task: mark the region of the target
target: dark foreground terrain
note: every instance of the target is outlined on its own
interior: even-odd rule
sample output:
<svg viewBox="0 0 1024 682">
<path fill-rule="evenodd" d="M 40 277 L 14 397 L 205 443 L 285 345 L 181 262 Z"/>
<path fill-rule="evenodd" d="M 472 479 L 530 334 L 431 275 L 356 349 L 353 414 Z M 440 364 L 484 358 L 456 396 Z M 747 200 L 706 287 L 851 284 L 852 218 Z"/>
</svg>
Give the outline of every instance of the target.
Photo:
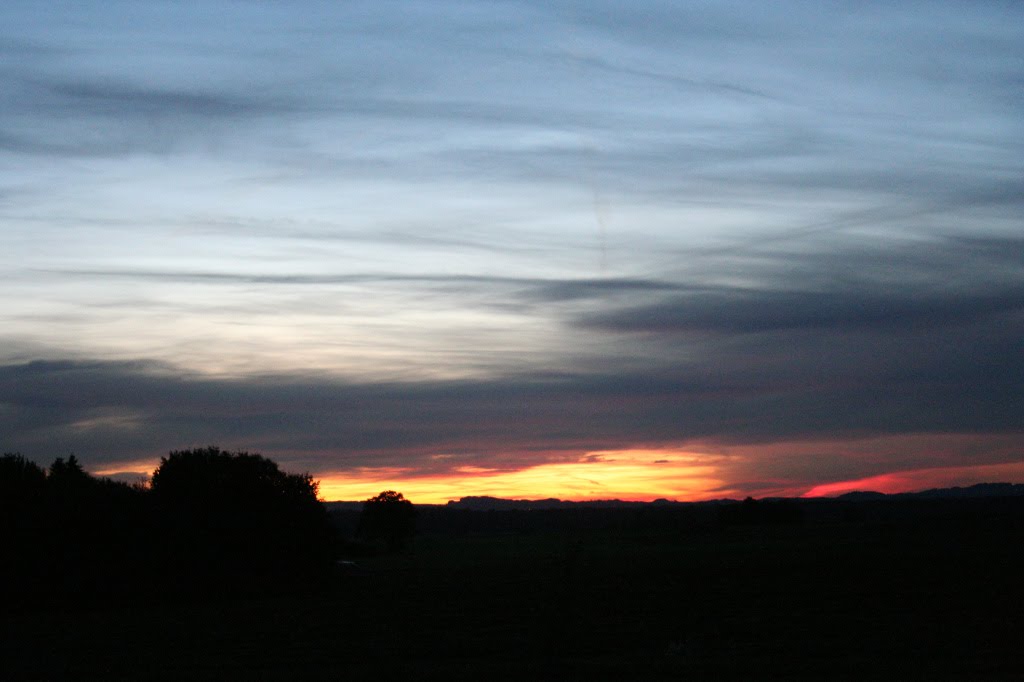
<svg viewBox="0 0 1024 682">
<path fill-rule="evenodd" d="M 77 604 L 53 603 L 5 609 L 0 617 L 1 679 L 323 680 L 446 677 L 457 679 L 842 679 L 999 680 L 1024 678 L 1024 499 L 874 500 L 808 501 L 772 507 L 771 503 L 598 509 L 484 511 L 420 508 L 418 537 L 401 553 L 351 557 L 323 588 L 272 596 L 166 597 L 158 584 L 131 594 Z M 352 525 L 354 512 L 334 514 L 342 529 Z"/>
</svg>

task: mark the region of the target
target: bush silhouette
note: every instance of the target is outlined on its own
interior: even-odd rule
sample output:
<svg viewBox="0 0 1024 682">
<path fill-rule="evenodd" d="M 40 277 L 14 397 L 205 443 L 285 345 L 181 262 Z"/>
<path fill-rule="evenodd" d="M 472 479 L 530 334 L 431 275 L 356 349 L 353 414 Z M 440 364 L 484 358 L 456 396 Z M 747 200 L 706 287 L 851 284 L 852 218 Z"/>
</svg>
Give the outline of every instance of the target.
<svg viewBox="0 0 1024 682">
<path fill-rule="evenodd" d="M 119 588 L 128 589 L 148 565 L 145 552 L 148 524 L 144 491 L 117 482 L 95 479 L 85 472 L 74 456 L 56 459 L 47 471 L 18 454 L 5 454 L 0 459 L 0 512 L 4 516 L 0 528 L 0 543 L 5 559 L 0 565 L 0 589 L 8 602 L 26 602 L 43 597 L 48 601 L 83 600 L 109 590 L 116 575 Z"/>
<path fill-rule="evenodd" d="M 317 484 L 309 475 L 283 473 L 276 463 L 259 455 L 208 448 L 172 452 L 162 460 L 149 488 L 91 477 L 73 456 L 56 459 L 47 471 L 18 454 L 0 455 L 0 553 L 0 601 L 27 605 L 37 602 L 70 603 L 132 595 L 158 584 L 158 599 L 199 590 L 207 594 L 313 586 L 328 575 L 333 563 L 335 537 L 326 511 L 317 498 Z"/>
<path fill-rule="evenodd" d="M 387 490 L 365 501 L 357 530 L 357 536 L 363 540 L 374 541 L 383 541 L 390 550 L 401 549 L 415 532 L 415 507 L 399 492 Z"/>
<path fill-rule="evenodd" d="M 36 464 L 18 453 L 4 453 L 0 458 L 0 489 L 4 494 L 5 498 L 14 490 L 27 486 L 42 486 L 46 477 L 46 472 Z"/>
<path fill-rule="evenodd" d="M 172 452 L 162 460 L 150 481 L 162 551 L 171 582 L 185 587 L 200 586 L 214 588 L 266 587 L 269 581 L 292 579 L 303 582 L 328 570 L 333 559 L 333 533 L 326 512 L 317 497 L 317 483 L 307 474 L 289 474 L 281 471 L 276 463 L 258 454 L 224 451 L 214 447 Z"/>
<path fill-rule="evenodd" d="M 0 457 L 0 544 L 3 559 L 0 563 L 0 599 L 9 600 L 12 596 L 24 591 L 30 586 L 25 582 L 38 580 L 43 553 L 40 545 L 48 530 L 45 512 L 46 474 L 42 468 L 19 454 L 7 453 Z"/>
<path fill-rule="evenodd" d="M 26 507 L 40 503 L 46 487 L 46 472 L 33 462 L 16 453 L 6 453 L 0 457 L 0 506 L 4 511 L 6 515 L 15 512 L 23 512 Z M 9 519 L 16 522 L 18 519 L 12 514 Z"/>
</svg>

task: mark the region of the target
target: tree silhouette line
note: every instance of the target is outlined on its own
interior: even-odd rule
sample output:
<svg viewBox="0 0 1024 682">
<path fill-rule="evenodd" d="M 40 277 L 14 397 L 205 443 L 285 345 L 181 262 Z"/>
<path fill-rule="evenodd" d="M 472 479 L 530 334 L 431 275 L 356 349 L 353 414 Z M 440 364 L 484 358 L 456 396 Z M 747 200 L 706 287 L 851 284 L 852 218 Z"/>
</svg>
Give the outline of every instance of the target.
<svg viewBox="0 0 1024 682">
<path fill-rule="evenodd" d="M 194 593 L 217 594 L 275 590 L 300 590 L 321 584 L 332 572 L 339 540 L 311 475 L 284 473 L 274 461 L 260 455 L 208 447 L 173 452 L 162 458 L 148 485 L 133 485 L 88 475 L 74 456 L 56 459 L 47 471 L 19 454 L 0 455 L 0 544 L 5 559 L 0 563 L 0 596 L 10 603 L 46 600 L 77 600 L 169 596 Z M 412 505 L 398 493 L 388 491 L 366 502 L 358 533 L 362 539 L 385 542 L 389 548 L 399 548 L 412 533 Z"/>
<path fill-rule="evenodd" d="M 388 551 L 402 550 L 415 531 L 416 511 L 411 502 L 404 498 L 403 494 L 392 490 L 386 490 L 364 502 L 356 534 L 357 538 L 363 541 L 381 543 Z"/>
</svg>

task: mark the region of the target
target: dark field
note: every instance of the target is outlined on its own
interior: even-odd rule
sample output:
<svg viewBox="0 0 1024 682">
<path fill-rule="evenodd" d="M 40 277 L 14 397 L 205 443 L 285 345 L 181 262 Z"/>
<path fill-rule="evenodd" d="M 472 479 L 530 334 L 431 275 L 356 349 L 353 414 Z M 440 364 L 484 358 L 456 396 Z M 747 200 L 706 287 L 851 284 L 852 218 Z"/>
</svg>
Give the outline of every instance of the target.
<svg viewBox="0 0 1024 682">
<path fill-rule="evenodd" d="M 1024 499 L 941 501 L 803 502 L 778 515 L 731 516 L 715 506 L 498 512 L 420 509 L 420 534 L 403 553 L 355 558 L 359 565 L 341 567 L 328 586 L 310 593 L 206 599 L 163 599 L 157 584 L 146 592 L 85 605 L 6 609 L 2 619 L 3 667 L 0 678 L 220 680 L 346 679 L 447 677 L 457 679 L 910 679 L 933 680 L 1024 679 Z M 338 512 L 335 519 L 343 528 L 353 523 L 353 513 Z"/>
</svg>

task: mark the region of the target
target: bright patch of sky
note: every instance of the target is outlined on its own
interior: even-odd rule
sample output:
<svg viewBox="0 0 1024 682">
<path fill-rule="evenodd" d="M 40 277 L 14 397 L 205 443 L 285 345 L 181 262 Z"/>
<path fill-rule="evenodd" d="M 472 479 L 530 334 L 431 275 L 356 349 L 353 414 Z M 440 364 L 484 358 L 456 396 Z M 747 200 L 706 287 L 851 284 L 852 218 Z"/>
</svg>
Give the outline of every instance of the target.
<svg viewBox="0 0 1024 682">
<path fill-rule="evenodd" d="M 1024 317 L 1024 6 L 1001 2 L 954 3 L 394 2 L 10 2 L 0 23 L 0 365 L 0 431 L 26 453 L 75 450 L 88 462 L 153 461 L 181 436 L 266 452 L 316 472 L 397 467 L 428 478 L 471 466 L 546 471 L 602 450 L 750 447 L 767 454 L 717 477 L 730 490 L 789 490 L 904 471 L 1019 462 L 1001 439 L 1019 437 Z M 831 443 L 807 457 L 817 469 L 769 475 L 772 449 L 802 442 Z M 893 443 L 886 457 L 841 456 L 845 442 Z M 924 433 L 977 439 L 927 451 L 908 441 Z M 438 470 L 438 453 L 459 455 Z"/>
<path fill-rule="evenodd" d="M 1004 4 L 842 5 L 792 3 L 785 7 L 657 3 L 322 3 L 14 3 L 5 6 L 0 74 L 0 245 L 4 250 L 6 360 L 40 354 L 154 358 L 205 371 L 277 371 L 309 366 L 344 373 L 443 372 L 459 375 L 560 352 L 566 306 L 524 309 L 505 288 L 465 278 L 565 280 L 631 278 L 749 284 L 748 252 L 767 247 L 798 250 L 821 239 L 881 240 L 914 233 L 1009 232 L 1019 228 L 1019 203 L 1004 203 L 1020 186 L 1023 130 L 1019 75 L 1022 35 L 1019 9 Z"/>
</svg>

